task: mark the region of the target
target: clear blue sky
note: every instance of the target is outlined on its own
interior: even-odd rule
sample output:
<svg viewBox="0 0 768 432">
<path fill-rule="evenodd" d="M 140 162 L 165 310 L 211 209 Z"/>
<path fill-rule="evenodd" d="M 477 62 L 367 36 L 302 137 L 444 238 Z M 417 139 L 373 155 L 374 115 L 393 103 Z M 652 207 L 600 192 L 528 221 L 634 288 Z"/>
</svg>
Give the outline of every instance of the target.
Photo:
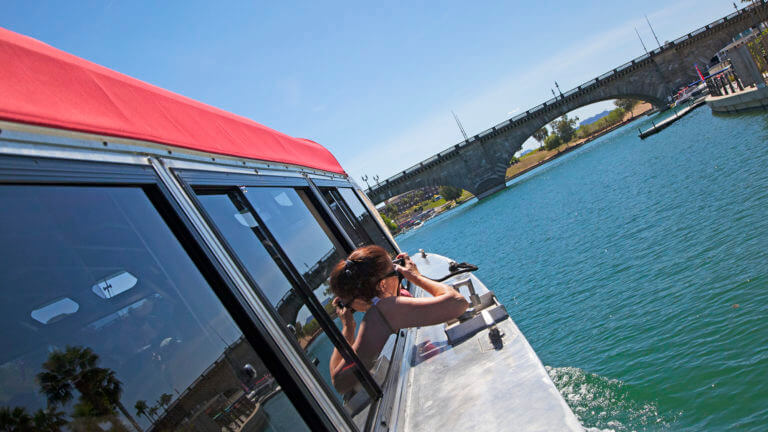
<svg viewBox="0 0 768 432">
<path fill-rule="evenodd" d="M 733 11 L 732 1 L 698 0 L 624 2 L 609 1 L 397 2 L 113 1 L 18 1 L 4 2 L 0 26 L 41 40 L 58 48 L 148 82 L 247 117 L 294 136 L 310 138 L 329 148 L 358 183 L 362 173 L 387 177 L 462 140 L 450 111 L 456 111 L 470 136 L 550 98 L 555 79 L 565 91 L 644 53 L 633 28 L 637 27 L 648 48 L 657 46 L 643 16 L 647 14 L 663 44 Z M 583 119 L 610 106 L 609 101 L 577 110 Z"/>
</svg>

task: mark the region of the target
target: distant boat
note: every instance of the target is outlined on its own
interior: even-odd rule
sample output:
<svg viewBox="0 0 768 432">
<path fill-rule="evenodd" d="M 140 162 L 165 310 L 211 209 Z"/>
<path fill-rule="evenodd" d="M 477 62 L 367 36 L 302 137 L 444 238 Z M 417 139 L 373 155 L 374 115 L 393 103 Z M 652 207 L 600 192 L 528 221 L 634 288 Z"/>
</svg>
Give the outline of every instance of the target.
<svg viewBox="0 0 768 432">
<path fill-rule="evenodd" d="M 707 88 L 705 82 L 699 82 L 699 85 L 692 85 L 685 88 L 679 91 L 675 96 L 675 105 L 678 105 L 682 103 L 696 95 L 702 92 Z"/>
</svg>

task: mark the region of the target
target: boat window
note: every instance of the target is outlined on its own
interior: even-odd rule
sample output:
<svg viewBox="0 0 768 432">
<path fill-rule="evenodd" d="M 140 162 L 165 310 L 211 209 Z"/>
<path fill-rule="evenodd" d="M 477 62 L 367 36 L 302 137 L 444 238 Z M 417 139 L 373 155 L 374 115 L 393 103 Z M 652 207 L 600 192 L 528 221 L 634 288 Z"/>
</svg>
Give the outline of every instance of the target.
<svg viewBox="0 0 768 432">
<path fill-rule="evenodd" d="M 323 197 L 336 218 L 340 223 L 342 227 L 355 245 L 357 247 L 373 244 L 374 242 L 365 230 L 364 230 L 356 216 L 343 200 L 336 189 L 323 189 L 322 192 Z"/>
<path fill-rule="evenodd" d="M 357 247 L 374 244 L 384 247 L 393 258 L 397 254 L 391 244 L 382 233 L 377 223 L 357 196 L 352 188 L 322 188 L 322 195 L 329 207 Z M 388 339 L 370 372 L 378 383 L 382 384 L 387 372 L 396 340 L 396 335 L 392 334 Z M 355 317 L 359 325 L 364 315 L 356 312 Z"/>
<path fill-rule="evenodd" d="M 305 191 L 286 188 L 259 187 L 246 189 L 244 195 L 297 270 L 308 285 L 319 302 L 330 312 L 334 311 L 332 303 L 333 296 L 328 285 L 328 280 L 333 266 L 346 257 L 346 251 L 317 212 Z"/>
<path fill-rule="evenodd" d="M 341 198 L 336 201 L 343 201 L 346 205 L 346 209 L 351 213 L 352 217 L 361 230 L 365 232 L 371 242 L 384 247 L 391 255 L 396 255 L 396 252 L 376 221 L 370 213 L 352 188 L 340 188 L 336 190 L 332 190 L 332 194 Z"/>
<path fill-rule="evenodd" d="M 3 298 L 0 308 L 0 415 L 3 427 L 12 430 L 185 430 L 208 431 L 235 430 L 308 430 L 306 425 L 273 377 L 269 369 L 246 339 L 142 187 L 0 185 L 0 245 L 0 282 Z"/>
<path fill-rule="evenodd" d="M 335 319 L 335 312 L 327 282 L 331 267 L 342 257 L 338 243 L 330 239 L 318 225 L 301 197 L 304 192 L 280 188 L 246 188 L 242 187 L 225 190 L 197 190 L 197 196 L 205 211 L 225 241 L 236 255 L 241 264 L 280 318 L 288 333 L 296 342 L 338 399 L 352 415 L 361 408 L 348 403 L 352 395 L 340 395 L 333 387 L 330 377 L 329 364 L 334 344 L 307 303 L 307 296 L 315 295 L 325 313 Z M 290 281 L 293 265 L 311 288 L 312 292 L 305 292 Z M 294 263 L 288 263 L 271 238 L 273 233 L 289 258 L 294 258 Z M 287 234 L 294 229 L 296 237 Z M 258 207 L 259 211 L 253 214 L 254 207 Z"/>
</svg>

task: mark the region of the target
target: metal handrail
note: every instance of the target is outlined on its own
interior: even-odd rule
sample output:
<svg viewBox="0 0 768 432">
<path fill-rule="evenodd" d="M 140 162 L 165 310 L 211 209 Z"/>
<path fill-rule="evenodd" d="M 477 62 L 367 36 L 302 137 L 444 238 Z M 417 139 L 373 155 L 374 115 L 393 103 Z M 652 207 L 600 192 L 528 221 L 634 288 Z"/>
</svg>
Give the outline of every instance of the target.
<svg viewBox="0 0 768 432">
<path fill-rule="evenodd" d="M 631 66 L 635 63 L 634 60 L 629 62 L 628 62 L 614 69 L 615 72 L 618 72 L 623 70 Z"/>
<path fill-rule="evenodd" d="M 695 36 L 707 30 L 707 28 L 706 27 L 702 27 L 690 33 L 691 36 Z"/>
<path fill-rule="evenodd" d="M 510 121 L 513 122 L 523 118 L 529 115 L 527 110 L 526 112 L 522 113 L 519 114 L 511 118 Z"/>
<path fill-rule="evenodd" d="M 614 74 L 614 70 L 609 71 L 597 77 L 597 80 L 603 80 L 613 75 Z"/>
</svg>

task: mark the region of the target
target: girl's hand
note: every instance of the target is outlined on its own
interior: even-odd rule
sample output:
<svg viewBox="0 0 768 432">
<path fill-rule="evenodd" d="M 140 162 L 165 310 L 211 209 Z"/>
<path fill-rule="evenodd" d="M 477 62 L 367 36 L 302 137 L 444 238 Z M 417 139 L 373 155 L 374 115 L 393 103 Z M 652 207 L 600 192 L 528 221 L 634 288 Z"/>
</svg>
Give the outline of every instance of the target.
<svg viewBox="0 0 768 432">
<path fill-rule="evenodd" d="M 415 284 L 421 276 L 420 272 L 415 264 L 410 258 L 407 253 L 401 253 L 395 258 L 404 260 L 404 264 L 403 266 L 396 264 L 394 266 L 396 271 L 403 275 L 406 279 Z"/>
<path fill-rule="evenodd" d="M 354 312 L 351 308 L 342 306 L 340 298 L 336 297 L 333 301 L 333 303 L 336 308 L 336 314 L 340 317 L 343 326 L 351 326 L 354 328 L 356 324 L 354 318 Z"/>
</svg>

